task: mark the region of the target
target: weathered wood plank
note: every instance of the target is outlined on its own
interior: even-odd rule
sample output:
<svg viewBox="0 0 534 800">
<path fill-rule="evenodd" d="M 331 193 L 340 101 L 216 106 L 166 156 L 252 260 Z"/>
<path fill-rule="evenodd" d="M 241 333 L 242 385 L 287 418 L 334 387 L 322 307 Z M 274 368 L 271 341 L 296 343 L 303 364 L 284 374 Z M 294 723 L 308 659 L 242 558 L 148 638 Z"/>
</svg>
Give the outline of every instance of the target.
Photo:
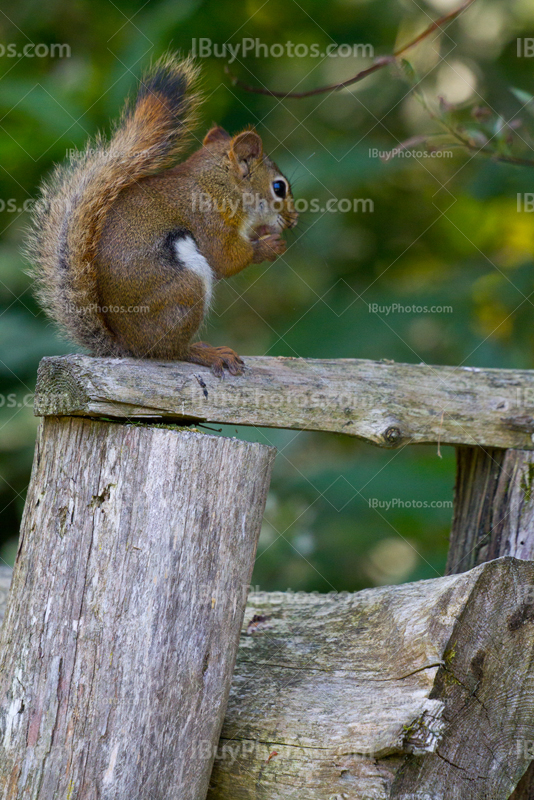
<svg viewBox="0 0 534 800">
<path fill-rule="evenodd" d="M 342 432 L 388 448 L 414 443 L 462 444 L 505 448 L 534 449 L 534 371 L 440 367 L 349 359 L 327 360 L 258 357 L 245 359 L 247 370 L 243 376 L 216 378 L 209 370 L 180 362 L 161 363 L 128 359 L 100 359 L 74 355 L 45 359 L 41 362 L 35 400 L 35 414 L 40 415 L 77 415 L 98 417 L 184 419 L 221 423 Z"/>
<path fill-rule="evenodd" d="M 502 558 L 464 574 L 406 585 L 370 590 L 346 596 L 252 594 L 249 600 L 234 679 L 207 800 L 401 800 L 506 800 L 530 761 L 524 745 L 534 739 L 534 696 L 530 668 L 534 637 L 532 592 L 534 564 Z"/>
<path fill-rule="evenodd" d="M 155 800 L 174 797 L 184 800 L 204 800 L 230 685 L 273 456 L 272 448 L 225 438 L 144 426 L 129 426 L 72 418 L 51 419 L 41 424 L 21 532 L 21 543 L 0 641 L 0 797 L 4 800 L 67 798 L 79 800 Z"/>
</svg>

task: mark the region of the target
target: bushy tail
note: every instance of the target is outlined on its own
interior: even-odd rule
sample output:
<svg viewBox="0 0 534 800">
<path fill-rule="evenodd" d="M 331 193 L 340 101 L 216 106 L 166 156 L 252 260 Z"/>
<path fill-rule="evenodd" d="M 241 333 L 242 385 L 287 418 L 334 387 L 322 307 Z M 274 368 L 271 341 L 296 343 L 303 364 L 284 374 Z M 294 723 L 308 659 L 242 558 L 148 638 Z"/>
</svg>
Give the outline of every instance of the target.
<svg viewBox="0 0 534 800">
<path fill-rule="evenodd" d="M 181 59 L 174 55 L 166 55 L 151 68 L 141 81 L 134 106 L 127 105 L 109 143 L 100 137 L 69 163 L 57 167 L 51 177 L 41 188 L 41 196 L 34 208 L 27 249 L 39 301 L 49 315 L 69 337 L 97 355 L 121 355 L 98 307 L 97 277 L 94 263 L 98 243 L 109 209 L 121 191 L 140 179 L 173 166 L 184 150 L 195 122 L 198 97 L 195 89 L 199 70 L 190 58 Z"/>
</svg>

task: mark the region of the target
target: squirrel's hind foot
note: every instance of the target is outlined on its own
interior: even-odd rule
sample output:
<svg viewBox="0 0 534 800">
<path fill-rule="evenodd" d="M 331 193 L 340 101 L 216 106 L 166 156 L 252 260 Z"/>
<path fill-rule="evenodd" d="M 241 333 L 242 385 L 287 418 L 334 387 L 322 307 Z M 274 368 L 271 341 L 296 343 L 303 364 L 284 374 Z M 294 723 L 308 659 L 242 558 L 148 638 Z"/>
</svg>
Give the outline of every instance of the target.
<svg viewBox="0 0 534 800">
<path fill-rule="evenodd" d="M 204 342 L 198 342 L 190 345 L 186 360 L 190 362 L 211 368 L 215 375 L 219 377 L 223 376 L 224 368 L 226 368 L 231 375 L 239 375 L 244 373 L 244 362 L 231 348 L 223 346 L 214 347 Z"/>
</svg>

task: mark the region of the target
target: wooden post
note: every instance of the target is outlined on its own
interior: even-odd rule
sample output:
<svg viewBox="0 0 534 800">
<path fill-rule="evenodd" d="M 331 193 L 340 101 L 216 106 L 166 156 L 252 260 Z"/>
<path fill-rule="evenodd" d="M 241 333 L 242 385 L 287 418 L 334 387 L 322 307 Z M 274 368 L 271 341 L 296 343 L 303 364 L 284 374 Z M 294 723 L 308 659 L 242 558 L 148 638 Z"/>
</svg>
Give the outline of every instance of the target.
<svg viewBox="0 0 534 800">
<path fill-rule="evenodd" d="M 458 447 L 457 452 L 457 474 L 455 492 L 455 507 L 447 567 L 447 573 L 452 574 L 465 571 L 483 562 L 506 555 L 534 561 L 534 451 L 491 449 L 476 447 Z"/>
<path fill-rule="evenodd" d="M 462 572 L 488 560 L 508 555 L 527 560 L 534 561 L 534 455 L 533 451 L 474 447 L 458 447 L 457 452 L 457 473 L 455 493 L 455 508 L 447 566 L 448 574 Z M 526 772 L 509 800 L 534 800 L 534 761 Z M 529 613 L 534 611 L 534 593 L 530 598 Z M 529 751 L 531 758 L 534 753 L 534 742 L 530 742 Z"/>
<path fill-rule="evenodd" d="M 0 727 L 4 743 L 0 751 L 0 797 L 4 800 L 70 800 L 167 800 L 203 800 L 226 706 L 274 451 L 257 444 L 181 430 L 62 417 L 46 419 L 41 423 L 11 592 L 0 641 Z"/>
</svg>

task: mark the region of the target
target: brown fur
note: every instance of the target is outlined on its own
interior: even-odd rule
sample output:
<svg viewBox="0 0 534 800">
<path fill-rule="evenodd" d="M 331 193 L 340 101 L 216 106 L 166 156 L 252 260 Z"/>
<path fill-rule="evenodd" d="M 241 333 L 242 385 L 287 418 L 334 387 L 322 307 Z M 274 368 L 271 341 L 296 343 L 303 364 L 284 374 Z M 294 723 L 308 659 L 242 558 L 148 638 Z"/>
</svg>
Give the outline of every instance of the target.
<svg viewBox="0 0 534 800">
<path fill-rule="evenodd" d="M 178 166 L 174 166 L 193 124 L 198 97 L 194 89 L 198 71 L 191 61 L 168 56 L 158 62 L 141 83 L 134 110 L 127 107 L 109 144 L 100 139 L 75 162 L 59 168 L 43 188 L 41 201 L 37 204 L 29 250 L 41 304 L 69 335 L 94 354 L 190 360 L 212 366 L 218 373 L 225 365 L 231 372 L 240 371 L 240 360 L 230 349 L 190 344 L 205 315 L 205 288 L 200 276 L 178 262 L 172 245 L 174 233 L 191 234 L 200 253 L 208 260 L 216 279 L 233 275 L 251 263 L 273 259 L 286 248 L 279 231 L 297 223 L 290 190 L 277 216 L 267 204 L 273 179 L 282 176 L 276 165 L 264 155 L 260 137 L 251 129 L 231 138 L 222 128 L 214 128 L 206 135 L 203 147 Z M 215 207 L 205 212 L 198 209 L 199 196 L 211 198 Z M 260 196 L 265 209 L 249 208 L 247 194 Z M 148 311 L 109 311 L 114 308 L 148 307 Z M 234 213 L 229 212 L 228 201 L 233 202 Z"/>
</svg>

